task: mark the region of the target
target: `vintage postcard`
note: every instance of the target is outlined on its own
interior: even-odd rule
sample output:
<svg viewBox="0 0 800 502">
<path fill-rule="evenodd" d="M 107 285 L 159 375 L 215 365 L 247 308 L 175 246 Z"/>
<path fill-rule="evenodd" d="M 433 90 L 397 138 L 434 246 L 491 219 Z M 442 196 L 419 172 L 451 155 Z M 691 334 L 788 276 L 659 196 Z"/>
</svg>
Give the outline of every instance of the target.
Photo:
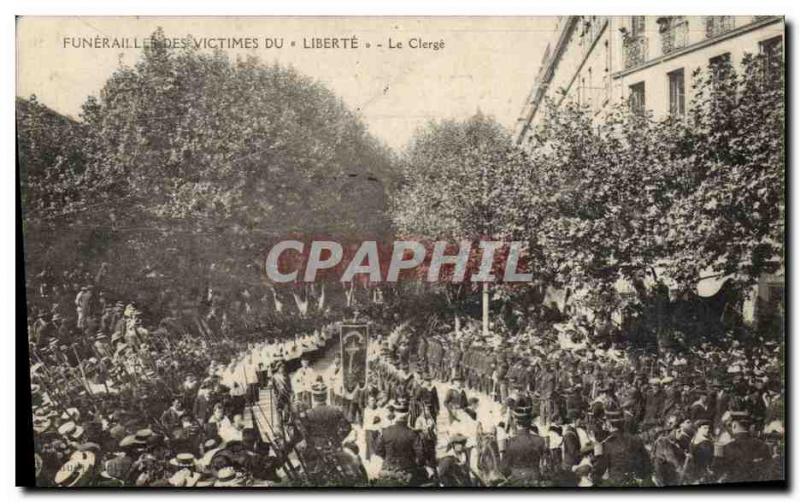
<svg viewBox="0 0 800 502">
<path fill-rule="evenodd" d="M 272 487 L 556 488 L 785 485 L 785 157 L 784 20 L 782 16 L 580 16 L 547 17 L 18 17 L 17 26 L 16 135 L 27 315 L 17 345 L 31 363 L 16 383 L 30 403 L 18 435 L 38 487 L 171 488 Z"/>
</svg>

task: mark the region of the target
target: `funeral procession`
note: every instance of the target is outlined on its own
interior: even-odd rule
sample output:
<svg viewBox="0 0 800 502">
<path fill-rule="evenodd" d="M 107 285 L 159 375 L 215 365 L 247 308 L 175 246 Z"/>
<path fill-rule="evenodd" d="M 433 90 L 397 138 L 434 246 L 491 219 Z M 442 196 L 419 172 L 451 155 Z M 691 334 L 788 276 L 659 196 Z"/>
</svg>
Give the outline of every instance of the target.
<svg viewBox="0 0 800 502">
<path fill-rule="evenodd" d="M 607 488 L 786 486 L 785 153 L 784 20 L 779 16 L 583 16 L 483 18 L 199 18 L 60 18 L 19 18 L 16 122 L 21 242 L 18 266 L 25 267 L 15 348 L 30 365 L 18 368 L 17 387 L 25 399 L 16 438 L 36 488 Z M 256 33 L 279 37 L 282 46 L 207 44 Z M 358 43 L 307 52 L 303 45 L 314 37 L 357 38 Z M 138 40 L 115 48 L 66 42 L 102 36 Z"/>
</svg>

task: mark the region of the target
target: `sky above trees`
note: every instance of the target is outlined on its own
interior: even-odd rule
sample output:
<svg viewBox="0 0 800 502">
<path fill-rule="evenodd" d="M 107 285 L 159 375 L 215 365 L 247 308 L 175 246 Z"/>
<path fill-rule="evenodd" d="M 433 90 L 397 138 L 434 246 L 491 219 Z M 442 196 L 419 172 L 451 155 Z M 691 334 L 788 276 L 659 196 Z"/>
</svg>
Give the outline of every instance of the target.
<svg viewBox="0 0 800 502">
<path fill-rule="evenodd" d="M 119 64 L 134 65 L 141 54 L 141 49 L 76 49 L 63 47 L 63 37 L 147 37 L 160 25 L 168 37 L 183 37 L 284 37 L 284 49 L 227 50 L 231 57 L 255 55 L 267 63 L 290 64 L 302 73 L 317 79 L 343 100 L 348 107 L 361 115 L 370 132 L 393 148 L 403 148 L 416 129 L 431 120 L 464 119 L 480 111 L 511 130 L 533 81 L 546 45 L 555 27 L 555 18 L 401 18 L 249 19 L 197 18 L 29 18 L 18 21 L 19 60 L 16 93 L 23 98 L 35 93 L 40 102 L 60 113 L 77 118 L 87 95 L 96 95 Z M 356 35 L 362 46 L 355 50 L 314 50 L 301 48 L 303 38 Z M 388 49 L 389 37 L 406 46 L 410 38 L 445 42 L 445 49 Z M 288 47 L 290 39 L 298 42 L 295 48 Z"/>
</svg>

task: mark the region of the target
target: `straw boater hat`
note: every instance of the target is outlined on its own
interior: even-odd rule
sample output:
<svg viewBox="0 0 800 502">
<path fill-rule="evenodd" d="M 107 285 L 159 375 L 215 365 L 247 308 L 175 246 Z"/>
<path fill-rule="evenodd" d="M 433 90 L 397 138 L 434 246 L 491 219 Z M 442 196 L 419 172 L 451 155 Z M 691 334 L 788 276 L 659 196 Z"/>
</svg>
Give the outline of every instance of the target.
<svg viewBox="0 0 800 502">
<path fill-rule="evenodd" d="M 139 429 L 135 434 L 124 437 L 120 442 L 120 447 L 139 446 L 146 446 L 149 440 L 151 440 L 154 435 L 151 429 Z"/>
<path fill-rule="evenodd" d="M 214 487 L 231 487 L 242 486 L 244 480 L 244 476 L 232 467 L 224 467 L 218 471 L 216 480 L 214 483 Z"/>
<path fill-rule="evenodd" d="M 35 415 L 33 418 L 33 429 L 37 434 L 41 434 L 48 430 L 52 424 L 52 422 L 49 418 L 42 416 Z"/>
<path fill-rule="evenodd" d="M 76 440 L 80 439 L 84 431 L 83 427 L 76 425 L 74 422 L 70 421 L 61 425 L 58 429 L 58 433 L 62 436 L 72 440 Z"/>
<path fill-rule="evenodd" d="M 183 452 L 185 453 L 179 453 L 173 458 L 169 461 L 170 465 L 175 467 L 186 468 L 195 468 L 196 458 L 192 453 Z"/>
<path fill-rule="evenodd" d="M 54 479 L 54 483 L 60 487 L 68 487 L 85 486 L 89 481 L 90 475 L 96 458 L 93 452 L 79 452 L 74 453 L 70 458 L 56 473 Z"/>
</svg>

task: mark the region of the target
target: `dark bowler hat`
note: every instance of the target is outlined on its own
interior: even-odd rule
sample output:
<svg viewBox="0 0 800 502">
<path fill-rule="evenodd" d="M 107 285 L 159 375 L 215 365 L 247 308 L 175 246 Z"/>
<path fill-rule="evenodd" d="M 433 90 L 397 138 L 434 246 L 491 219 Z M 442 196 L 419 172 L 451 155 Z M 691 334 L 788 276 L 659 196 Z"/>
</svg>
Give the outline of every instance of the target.
<svg viewBox="0 0 800 502">
<path fill-rule="evenodd" d="M 314 397 L 323 397 L 327 396 L 328 389 L 324 382 L 323 383 L 320 378 L 318 381 L 313 384 L 311 388 L 311 392 Z"/>
<path fill-rule="evenodd" d="M 513 408 L 512 412 L 515 419 L 519 421 L 530 421 L 532 412 L 532 405 L 520 405 Z"/>
<path fill-rule="evenodd" d="M 401 397 L 396 399 L 392 407 L 393 411 L 397 414 L 407 414 L 409 410 L 408 399 Z"/>
</svg>

